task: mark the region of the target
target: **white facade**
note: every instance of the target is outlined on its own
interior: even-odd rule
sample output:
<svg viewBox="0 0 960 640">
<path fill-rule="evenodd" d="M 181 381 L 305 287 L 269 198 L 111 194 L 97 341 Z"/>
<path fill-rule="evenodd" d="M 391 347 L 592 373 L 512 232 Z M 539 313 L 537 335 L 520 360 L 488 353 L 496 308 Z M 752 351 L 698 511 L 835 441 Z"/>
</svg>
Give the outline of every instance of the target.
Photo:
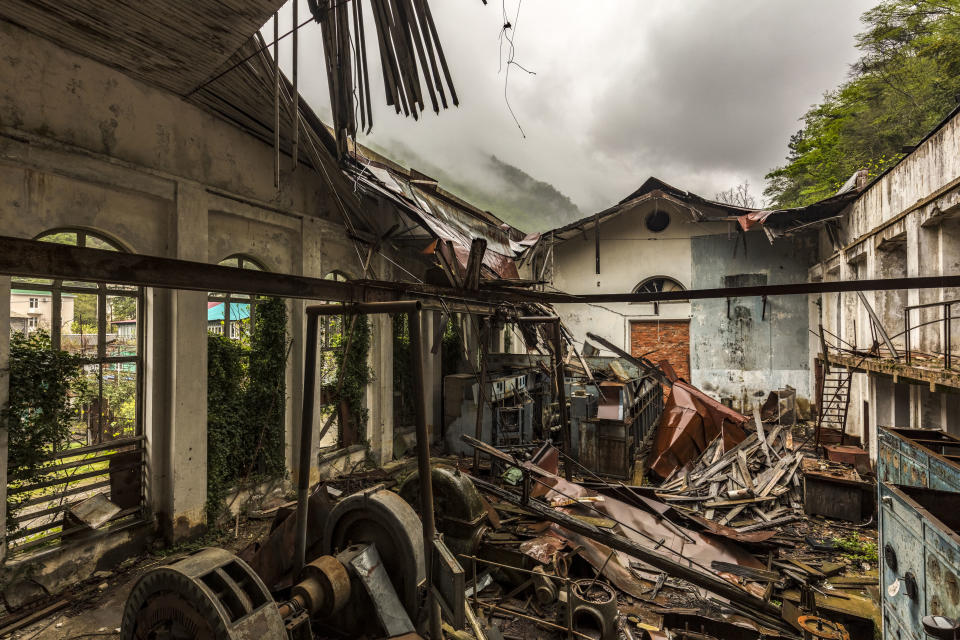
<svg viewBox="0 0 960 640">
<path fill-rule="evenodd" d="M 811 281 L 953 275 L 960 273 L 960 117 L 957 112 L 897 165 L 874 183 L 846 210 L 839 229 L 839 248 L 824 231 L 820 233 L 820 262 L 809 271 Z M 841 361 L 858 372 L 853 376 L 847 431 L 864 438 L 875 456 L 877 427 L 943 428 L 960 435 L 960 378 L 942 367 L 947 334 L 940 306 L 910 311 L 911 326 L 932 322 L 910 332 L 911 351 L 918 352 L 909 367 L 904 360 L 845 357 Z M 810 297 L 811 326 L 821 322 L 827 331 L 866 350 L 873 342 L 869 314 L 855 292 Z M 899 353 L 906 348 L 905 307 L 960 298 L 960 288 L 936 288 L 864 292 Z M 954 358 L 960 353 L 960 323 L 953 321 L 950 328 Z M 960 306 L 952 306 L 953 315 L 960 314 Z M 813 345 L 811 357 L 821 349 Z"/>
</svg>

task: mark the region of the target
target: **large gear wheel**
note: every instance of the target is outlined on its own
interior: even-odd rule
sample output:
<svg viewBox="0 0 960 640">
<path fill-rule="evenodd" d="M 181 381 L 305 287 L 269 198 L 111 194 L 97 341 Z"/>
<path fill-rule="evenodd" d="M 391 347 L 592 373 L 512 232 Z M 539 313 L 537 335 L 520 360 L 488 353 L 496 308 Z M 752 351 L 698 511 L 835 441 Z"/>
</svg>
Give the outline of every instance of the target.
<svg viewBox="0 0 960 640">
<path fill-rule="evenodd" d="M 143 575 L 132 589 L 125 605 L 121 626 L 121 639 L 126 640 L 234 640 L 240 638 L 256 637 L 260 640 L 284 640 L 286 635 L 283 621 L 272 598 L 260 579 L 242 560 L 222 549 L 210 548 L 190 555 L 173 564 L 155 569 Z"/>
<path fill-rule="evenodd" d="M 424 557 L 422 523 L 414 511 L 398 494 L 381 489 L 353 494 L 338 502 L 330 512 L 324 530 L 322 549 L 323 555 L 334 555 L 352 545 L 370 543 L 375 545 L 396 592 L 408 614 L 415 619 L 419 608 L 419 586 L 426 578 L 426 565 Z"/>
</svg>

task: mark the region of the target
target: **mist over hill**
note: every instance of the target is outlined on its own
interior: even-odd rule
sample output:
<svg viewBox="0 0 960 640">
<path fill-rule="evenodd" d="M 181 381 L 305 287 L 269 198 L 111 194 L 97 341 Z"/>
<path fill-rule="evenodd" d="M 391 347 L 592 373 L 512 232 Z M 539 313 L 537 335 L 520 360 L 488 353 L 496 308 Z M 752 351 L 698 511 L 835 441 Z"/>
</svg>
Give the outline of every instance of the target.
<svg viewBox="0 0 960 640">
<path fill-rule="evenodd" d="M 454 194 L 480 209 L 490 211 L 511 225 L 525 232 L 544 231 L 558 227 L 580 218 L 583 214 L 571 199 L 550 183 L 538 180 L 521 169 L 503 161 L 494 155 L 486 155 L 476 164 L 480 169 L 469 175 L 452 175 L 446 170 L 430 162 L 402 143 L 392 143 L 383 148 L 365 142 L 374 150 L 404 166 L 415 169 L 437 180 L 442 188 Z"/>
</svg>

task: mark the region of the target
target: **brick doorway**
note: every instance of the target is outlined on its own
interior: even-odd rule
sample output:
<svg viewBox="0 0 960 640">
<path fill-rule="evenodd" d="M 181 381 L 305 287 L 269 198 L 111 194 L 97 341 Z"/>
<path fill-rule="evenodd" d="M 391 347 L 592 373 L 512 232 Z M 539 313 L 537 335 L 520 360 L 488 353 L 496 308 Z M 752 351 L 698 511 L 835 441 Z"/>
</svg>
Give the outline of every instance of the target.
<svg viewBox="0 0 960 640">
<path fill-rule="evenodd" d="M 674 320 L 656 321 L 631 321 L 631 334 L 630 349 L 631 355 L 638 356 L 644 355 L 654 362 L 667 361 L 674 369 L 679 377 L 690 382 L 689 320 Z"/>
</svg>

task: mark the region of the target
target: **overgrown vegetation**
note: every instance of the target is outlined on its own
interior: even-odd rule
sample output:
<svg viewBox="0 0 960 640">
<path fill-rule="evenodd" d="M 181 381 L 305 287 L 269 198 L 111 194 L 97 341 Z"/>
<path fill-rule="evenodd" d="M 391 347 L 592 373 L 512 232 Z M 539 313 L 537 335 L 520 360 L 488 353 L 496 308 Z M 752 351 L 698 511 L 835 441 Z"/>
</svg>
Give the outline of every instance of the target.
<svg viewBox="0 0 960 640">
<path fill-rule="evenodd" d="M 34 483 L 45 478 L 45 459 L 53 450 L 67 442 L 75 413 L 71 400 L 71 387 L 82 384 L 82 357 L 63 351 L 53 351 L 49 334 L 41 329 L 28 334 L 16 333 L 10 339 L 10 368 L 9 403 L 2 416 L 8 427 L 8 490 Z M 14 518 L 29 494 L 8 495 L 6 528 L 9 534 L 16 528 Z"/>
<path fill-rule="evenodd" d="M 460 324 L 455 318 L 450 317 L 445 328 L 442 340 L 442 357 L 441 361 L 442 375 L 445 376 L 458 372 L 460 364 L 463 360 L 464 347 Z"/>
<path fill-rule="evenodd" d="M 413 424 L 415 419 L 415 408 L 412 401 L 413 397 L 413 383 L 409 328 L 409 317 L 404 313 L 393 315 L 393 379 L 394 391 L 396 392 L 394 410 L 395 424 L 400 427 Z"/>
<path fill-rule="evenodd" d="M 876 563 L 878 560 L 878 550 L 876 541 L 862 539 L 857 533 L 851 533 L 843 537 L 835 539 L 834 541 L 838 549 L 842 551 L 845 558 L 855 562 L 867 562 Z"/>
<path fill-rule="evenodd" d="M 334 359 L 336 375 L 332 376 L 332 380 L 324 385 L 324 396 L 337 412 L 341 433 L 348 429 L 358 434 L 359 440 L 364 440 L 369 412 L 364 403 L 366 387 L 372 379 L 372 373 L 367 363 L 370 344 L 370 331 L 368 318 L 364 315 L 357 315 L 342 322 L 343 331 L 329 337 L 330 345 L 335 348 Z"/>
<path fill-rule="evenodd" d="M 258 302 L 253 333 L 249 341 L 234 340 L 222 335 L 208 333 L 207 522 L 213 527 L 225 512 L 225 496 L 239 484 L 281 477 L 285 472 L 284 446 L 285 372 L 290 343 L 286 330 L 287 314 L 283 299 L 271 298 Z"/>
<path fill-rule="evenodd" d="M 825 94 L 823 102 L 812 107 L 803 118 L 803 128 L 790 138 L 787 164 L 768 172 L 765 194 L 774 206 L 783 207 L 805 205 L 833 194 L 858 169 L 867 169 L 869 177 L 875 177 L 894 164 L 955 107 L 960 97 L 960 0 L 885 0 L 861 16 L 866 29 L 855 37 L 862 56 L 852 67 L 849 80 L 836 89 Z"/>
</svg>

